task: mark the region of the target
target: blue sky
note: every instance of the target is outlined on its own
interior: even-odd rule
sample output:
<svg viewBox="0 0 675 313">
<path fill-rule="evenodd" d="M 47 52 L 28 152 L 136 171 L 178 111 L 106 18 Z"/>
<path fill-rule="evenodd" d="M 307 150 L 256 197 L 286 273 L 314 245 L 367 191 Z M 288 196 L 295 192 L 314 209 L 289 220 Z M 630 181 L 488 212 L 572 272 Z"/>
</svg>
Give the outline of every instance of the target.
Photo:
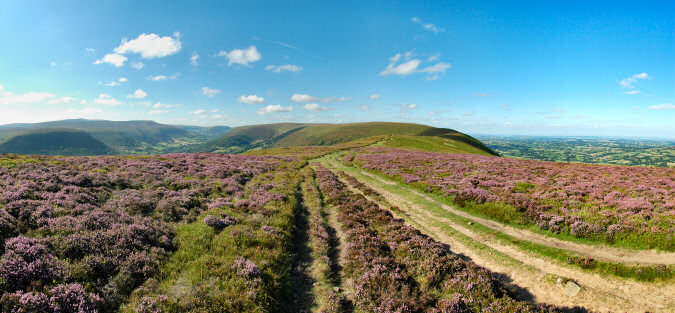
<svg viewBox="0 0 675 313">
<path fill-rule="evenodd" d="M 192 1 L 5 1 L 0 2 L 0 124 L 75 118 L 123 120 L 149 119 L 164 123 L 233 126 L 290 121 L 315 122 L 404 121 L 451 128 L 470 133 L 546 135 L 583 135 L 675 137 L 675 5 L 668 2 L 572 1 L 553 4 L 547 1 L 518 2 L 380 1 Z"/>
</svg>

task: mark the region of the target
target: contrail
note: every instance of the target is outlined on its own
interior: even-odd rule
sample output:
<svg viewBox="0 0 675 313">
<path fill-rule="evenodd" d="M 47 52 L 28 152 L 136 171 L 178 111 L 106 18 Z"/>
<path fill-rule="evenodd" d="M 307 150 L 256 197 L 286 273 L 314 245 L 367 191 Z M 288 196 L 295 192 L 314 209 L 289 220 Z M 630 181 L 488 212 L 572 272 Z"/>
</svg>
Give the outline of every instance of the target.
<svg viewBox="0 0 675 313">
<path fill-rule="evenodd" d="M 298 51 L 302 53 L 313 57 L 321 60 L 325 60 L 323 57 L 307 52 L 299 48 L 283 42 L 271 40 L 264 39 L 256 37 L 253 37 L 252 40 L 254 40 L 266 42 L 279 45 L 285 47 Z"/>
</svg>

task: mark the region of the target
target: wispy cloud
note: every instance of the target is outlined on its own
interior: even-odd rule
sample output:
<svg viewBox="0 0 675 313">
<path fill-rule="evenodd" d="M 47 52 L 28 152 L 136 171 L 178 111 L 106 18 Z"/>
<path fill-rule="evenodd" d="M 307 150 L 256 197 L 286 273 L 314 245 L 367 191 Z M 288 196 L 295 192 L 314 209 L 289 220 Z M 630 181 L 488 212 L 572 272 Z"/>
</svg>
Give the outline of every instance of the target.
<svg viewBox="0 0 675 313">
<path fill-rule="evenodd" d="M 193 66 L 197 66 L 199 65 L 198 61 L 200 57 L 198 53 L 194 51 L 190 58 L 190 65 Z"/>
<path fill-rule="evenodd" d="M 313 112 L 327 111 L 334 110 L 334 108 L 331 108 L 319 105 L 318 103 L 308 103 L 303 106 L 303 107 L 305 110 Z"/>
<path fill-rule="evenodd" d="M 643 73 L 635 74 L 630 77 L 625 78 L 620 81 L 619 84 L 620 84 L 622 88 L 634 89 L 635 88 L 634 84 L 640 80 L 650 80 L 653 78 L 646 73 L 644 71 Z"/>
<path fill-rule="evenodd" d="M 418 58 L 414 58 L 414 53 L 410 52 L 407 52 L 403 54 L 399 53 L 389 58 L 389 63 L 385 69 L 379 73 L 380 76 L 397 75 L 405 76 L 416 73 L 427 73 L 426 79 L 431 80 L 435 80 L 441 77 L 446 73 L 444 72 L 452 66 L 448 63 L 442 62 L 438 62 L 432 65 L 424 67 L 419 66 L 424 62 Z"/>
<path fill-rule="evenodd" d="M 380 95 L 376 94 L 371 94 L 368 98 L 371 100 L 376 100 L 380 98 Z"/>
<path fill-rule="evenodd" d="M 212 89 L 208 87 L 202 87 L 202 94 L 210 98 L 212 98 L 216 95 L 222 92 L 221 91 L 221 90 L 216 89 Z"/>
<path fill-rule="evenodd" d="M 288 64 L 284 64 L 286 65 L 278 65 L 280 66 L 272 65 L 268 65 L 265 69 L 271 71 L 275 73 L 280 73 L 283 71 L 287 71 L 296 73 L 302 71 L 303 68 L 299 66 Z"/>
<path fill-rule="evenodd" d="M 665 104 L 653 105 L 648 107 L 649 109 L 656 110 L 668 110 L 675 109 L 675 105 L 674 105 L 671 103 L 663 103 Z"/>
<path fill-rule="evenodd" d="M 424 30 L 431 31 L 429 32 L 438 33 L 443 32 L 446 30 L 445 29 L 437 27 L 437 26 L 431 23 L 424 23 L 421 19 L 417 17 L 414 17 L 410 20 L 414 23 L 422 26 Z"/>
</svg>

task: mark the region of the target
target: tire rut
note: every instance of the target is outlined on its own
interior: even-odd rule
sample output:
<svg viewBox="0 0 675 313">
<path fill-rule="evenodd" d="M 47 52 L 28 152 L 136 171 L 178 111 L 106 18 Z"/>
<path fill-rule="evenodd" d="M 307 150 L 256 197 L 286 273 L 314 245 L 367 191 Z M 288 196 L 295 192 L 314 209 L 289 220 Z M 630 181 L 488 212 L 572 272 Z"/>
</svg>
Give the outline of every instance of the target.
<svg viewBox="0 0 675 313">
<path fill-rule="evenodd" d="M 402 196 L 394 194 L 380 187 L 359 180 L 378 192 L 390 203 L 394 203 L 412 220 L 419 225 L 420 230 L 438 241 L 449 244 L 453 252 L 468 257 L 474 262 L 495 272 L 504 274 L 506 282 L 525 288 L 533 295 L 536 302 L 554 304 L 567 307 L 581 305 L 592 310 L 609 311 L 642 312 L 646 310 L 654 312 L 672 312 L 675 308 L 675 300 L 671 298 L 675 291 L 675 286 L 666 284 L 646 283 L 604 277 L 553 263 L 549 260 L 524 251 L 517 247 L 498 243 L 448 219 L 425 210 Z M 455 238 L 437 224 L 450 227 L 463 235 L 483 244 L 493 250 L 508 256 L 522 265 L 516 266 L 498 258 L 491 253 L 470 247 Z M 562 288 L 546 279 L 547 275 L 561 276 L 571 278 L 582 286 L 582 291 L 574 297 L 566 296 Z M 432 203 L 437 202 L 424 199 Z"/>
</svg>

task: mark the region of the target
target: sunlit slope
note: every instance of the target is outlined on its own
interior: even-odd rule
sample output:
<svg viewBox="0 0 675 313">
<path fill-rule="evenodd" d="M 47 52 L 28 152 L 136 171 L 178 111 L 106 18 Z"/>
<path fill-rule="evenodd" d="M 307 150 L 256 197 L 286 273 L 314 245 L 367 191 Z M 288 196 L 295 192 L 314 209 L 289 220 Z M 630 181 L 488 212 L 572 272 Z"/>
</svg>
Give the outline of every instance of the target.
<svg viewBox="0 0 675 313">
<path fill-rule="evenodd" d="M 223 152 L 237 153 L 253 149 L 262 149 L 284 147 L 311 146 L 329 146 L 375 136 L 405 135 L 410 137 L 425 136 L 418 138 L 409 138 L 405 143 L 395 136 L 389 138 L 395 142 L 397 147 L 414 149 L 420 147 L 424 150 L 429 150 L 430 145 L 437 147 L 433 151 L 478 153 L 479 154 L 495 154 L 478 140 L 465 134 L 450 129 L 436 128 L 424 125 L 407 123 L 379 122 L 370 122 L 366 123 L 332 124 L 295 124 L 289 123 L 246 126 L 234 129 L 220 138 L 194 148 L 195 151 Z M 440 147 L 445 147 L 442 151 Z"/>
<path fill-rule="evenodd" d="M 494 155 L 489 151 L 479 146 L 475 146 L 463 141 L 459 141 L 451 136 L 451 138 L 447 138 L 432 136 L 420 136 L 400 135 L 390 136 L 389 140 L 383 141 L 378 144 L 379 146 L 426 151 L 449 153 L 469 153 L 487 155 Z"/>
</svg>

